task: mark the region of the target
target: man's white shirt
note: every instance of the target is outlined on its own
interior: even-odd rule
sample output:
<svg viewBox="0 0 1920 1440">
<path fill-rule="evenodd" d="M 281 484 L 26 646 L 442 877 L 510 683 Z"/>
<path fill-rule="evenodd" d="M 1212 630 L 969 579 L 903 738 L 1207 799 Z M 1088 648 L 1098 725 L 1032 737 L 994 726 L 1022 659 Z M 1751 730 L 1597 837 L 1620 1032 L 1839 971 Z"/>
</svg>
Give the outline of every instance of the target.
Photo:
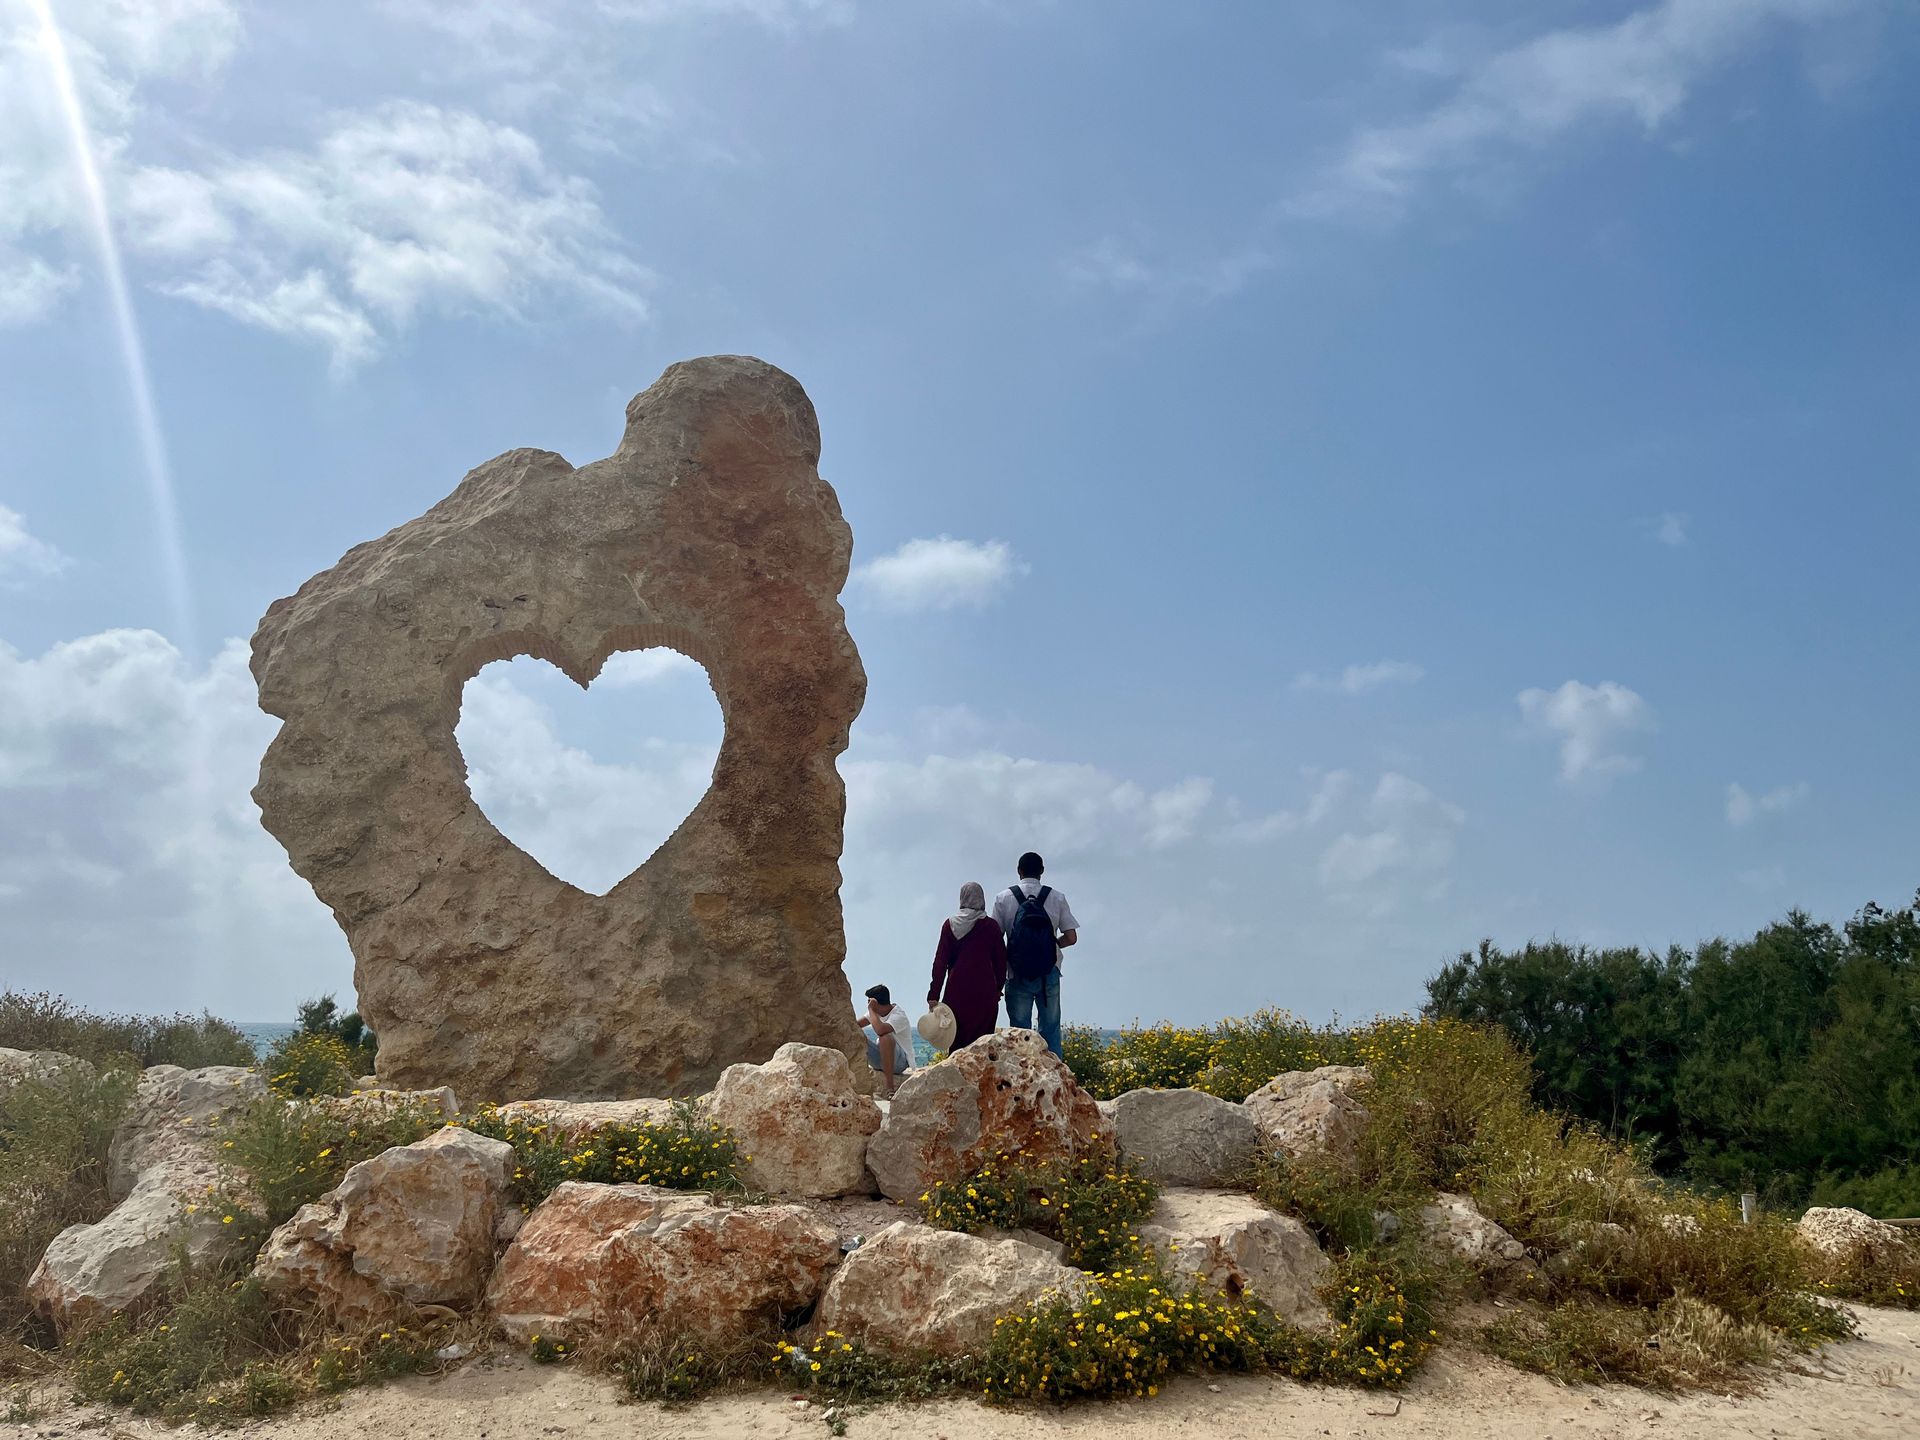
<svg viewBox="0 0 1920 1440">
<path fill-rule="evenodd" d="M 1042 879 L 1026 878 L 1019 881 L 1018 886 L 1003 890 L 996 898 L 993 908 L 993 915 L 1003 932 L 1010 933 L 1021 903 L 1016 896 L 1016 888 L 1027 898 L 1036 895 L 1046 882 Z M 1078 929 L 1079 925 L 1063 893 L 1054 887 L 1048 895 L 1044 908 L 1057 933 Z M 1062 953 L 1056 946 L 1056 967 L 1061 963 Z"/>
</svg>

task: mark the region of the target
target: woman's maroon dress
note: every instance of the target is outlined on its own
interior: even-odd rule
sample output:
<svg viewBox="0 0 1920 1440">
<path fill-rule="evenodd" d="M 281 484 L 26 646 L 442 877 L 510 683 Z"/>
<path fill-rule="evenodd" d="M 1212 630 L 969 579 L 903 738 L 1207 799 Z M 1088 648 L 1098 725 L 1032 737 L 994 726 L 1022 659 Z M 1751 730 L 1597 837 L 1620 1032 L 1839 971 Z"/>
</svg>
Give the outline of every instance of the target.
<svg viewBox="0 0 1920 1440">
<path fill-rule="evenodd" d="M 1006 945 L 1000 927 L 990 914 L 981 916 L 961 939 L 955 940 L 950 922 L 943 922 L 933 967 L 928 1006 L 944 1001 L 954 1012 L 957 1028 L 951 1049 L 956 1050 L 995 1030 L 1007 971 Z"/>
</svg>

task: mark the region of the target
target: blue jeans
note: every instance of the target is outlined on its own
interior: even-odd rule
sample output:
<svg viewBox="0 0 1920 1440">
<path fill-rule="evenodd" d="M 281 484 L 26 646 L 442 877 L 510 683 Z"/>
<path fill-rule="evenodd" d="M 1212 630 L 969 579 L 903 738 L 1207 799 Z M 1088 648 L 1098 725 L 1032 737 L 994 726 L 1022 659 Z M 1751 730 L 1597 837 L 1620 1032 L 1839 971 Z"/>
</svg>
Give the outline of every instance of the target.
<svg viewBox="0 0 1920 1440">
<path fill-rule="evenodd" d="M 1031 980 L 1009 973 L 1005 988 L 1005 1000 L 1009 1024 L 1016 1028 L 1036 1028 L 1054 1056 L 1063 1058 L 1061 1035 L 1060 984 L 1061 973 L 1057 964 L 1043 976 Z M 1037 1028 L 1032 1022 L 1036 1001 L 1039 1011 Z"/>
</svg>

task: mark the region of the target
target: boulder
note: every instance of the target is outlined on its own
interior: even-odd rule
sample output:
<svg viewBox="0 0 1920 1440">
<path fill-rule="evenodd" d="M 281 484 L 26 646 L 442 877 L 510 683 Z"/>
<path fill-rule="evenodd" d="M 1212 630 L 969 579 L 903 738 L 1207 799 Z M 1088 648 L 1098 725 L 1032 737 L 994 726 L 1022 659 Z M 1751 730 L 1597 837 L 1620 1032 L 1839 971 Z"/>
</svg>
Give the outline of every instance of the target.
<svg viewBox="0 0 1920 1440">
<path fill-rule="evenodd" d="M 0 1046 L 0 1102 L 4 1102 L 22 1083 L 51 1083 L 67 1075 L 81 1075 L 92 1077 L 97 1071 L 89 1062 L 60 1052 L 48 1051 L 24 1051 Z"/>
<path fill-rule="evenodd" d="M 433 1304 L 464 1308 L 480 1299 L 493 1266 L 496 1227 L 509 1206 L 506 1194 L 513 1153 L 510 1146 L 451 1126 L 414 1144 L 392 1148 L 350 1168 L 339 1185 L 321 1200 L 305 1206 L 271 1235 L 256 1261 L 255 1272 L 271 1294 L 323 1314 L 343 1329 L 378 1323 L 410 1305 Z"/>
<path fill-rule="evenodd" d="M 1873 1218 L 1860 1211 L 1845 1207 L 1813 1207 L 1805 1213 L 1796 1226 L 1797 1239 L 1824 1265 L 1860 1265 L 1872 1268 L 1892 1260 L 1910 1263 L 1920 1256 L 1920 1246 L 1912 1245 L 1904 1229 Z"/>
<path fill-rule="evenodd" d="M 1338 1159 L 1351 1159 L 1369 1113 L 1355 1092 L 1370 1076 L 1363 1067 L 1326 1066 L 1313 1070 L 1282 1073 L 1247 1097 L 1243 1105 L 1255 1122 L 1266 1147 L 1291 1158 L 1323 1153 Z"/>
<path fill-rule="evenodd" d="M 222 1125 L 268 1092 L 257 1072 L 237 1067 L 183 1068 L 157 1065 L 145 1071 L 109 1146 L 108 1188 L 117 1207 L 97 1223 L 68 1227 L 51 1244 L 28 1281 L 35 1304 L 61 1328 L 98 1314 L 130 1308 L 166 1283 L 178 1245 L 194 1264 L 209 1264 L 233 1252 L 239 1242 L 234 1226 L 213 1213 L 209 1200 L 222 1179 L 217 1141 Z"/>
<path fill-rule="evenodd" d="M 219 1066 L 188 1070 L 165 1064 L 146 1069 L 111 1141 L 108 1160 L 109 1195 L 117 1200 L 131 1193 L 139 1180 L 156 1171 L 174 1175 L 184 1189 L 203 1190 L 218 1177 L 218 1150 L 212 1143 L 222 1125 L 269 1093 L 264 1081 L 255 1069 Z"/>
<path fill-rule="evenodd" d="M 905 1355 L 978 1353 L 991 1339 L 995 1320 L 1055 1294 L 1080 1302 L 1089 1293 L 1087 1277 L 1041 1249 L 1014 1239 L 991 1239 L 903 1221 L 892 1224 L 848 1255 L 830 1282 L 815 1314 L 814 1331 L 832 1330 L 873 1347 Z"/>
<path fill-rule="evenodd" d="M 881 1111 L 873 1099 L 854 1090 L 852 1070 L 841 1051 L 789 1042 L 765 1065 L 737 1064 L 723 1072 L 709 1107 L 710 1118 L 733 1133 L 743 1157 L 746 1183 L 775 1194 L 818 1197 L 867 1192 L 866 1153 L 870 1137 L 881 1127 Z"/>
<path fill-rule="evenodd" d="M 101 1222 L 68 1226 L 50 1244 L 28 1280 L 27 1293 L 33 1304 L 62 1330 L 134 1307 L 161 1292 L 173 1277 L 182 1254 L 192 1267 L 211 1266 L 233 1253 L 236 1243 L 233 1227 L 205 1197 L 181 1193 L 168 1173 L 158 1172 L 139 1182 Z"/>
<path fill-rule="evenodd" d="M 1275 1212 L 1242 1193 L 1192 1189 L 1163 1190 L 1151 1219 L 1139 1231 L 1142 1242 L 1163 1252 L 1170 1272 L 1188 1282 L 1220 1293 L 1231 1300 L 1258 1299 L 1281 1318 L 1303 1328 L 1326 1328 L 1330 1319 L 1317 1291 L 1332 1267 L 1312 1235 L 1299 1220 Z"/>
<path fill-rule="evenodd" d="M 388 1085 L 450 1085 L 469 1103 L 533 1096 L 691 1095 L 709 1089 L 728 1064 L 763 1061 L 790 1039 L 863 1054 L 846 973 L 840 887 L 846 790 L 837 767 L 867 685 L 838 597 L 849 573 L 853 539 L 832 488 L 817 473 L 821 433 L 809 398 L 794 378 L 750 356 L 711 356 L 674 365 L 626 407 L 625 430 L 613 455 L 577 468 L 554 452 L 516 448 L 476 468 L 426 513 L 354 549 L 266 611 L 251 641 L 260 707 L 282 720 L 252 791 L 264 824 L 343 929 L 355 956 L 359 1011 L 379 1037 L 377 1072 Z M 646 862 L 602 896 L 561 880 L 504 835 L 475 802 L 455 731 L 465 685 L 492 661 L 536 655 L 585 688 L 614 653 L 669 648 L 707 667 L 725 722 L 724 738 L 708 792 Z"/>
<path fill-rule="evenodd" d="M 914 1200 L 932 1184 L 964 1175 L 997 1156 L 1025 1150 L 1032 1160 L 1072 1159 L 1090 1148 L 1102 1130 L 1099 1108 L 1034 1031 L 1008 1028 L 976 1041 L 939 1064 L 916 1070 L 896 1090 L 885 1123 L 868 1144 L 867 1162 L 882 1193 L 895 1200 Z"/>
<path fill-rule="evenodd" d="M 1440 1191 L 1433 1202 L 1419 1210 L 1419 1225 L 1428 1242 L 1464 1262 L 1490 1294 L 1530 1288 L 1538 1279 L 1540 1273 L 1523 1245 L 1503 1228 L 1483 1215 L 1468 1196 Z"/>
<path fill-rule="evenodd" d="M 634 1126 L 663 1123 L 672 1117 L 675 1101 L 656 1098 L 637 1098 L 624 1100 L 578 1101 L 555 1099 L 519 1100 L 500 1105 L 496 1112 L 504 1120 L 545 1127 L 551 1136 L 573 1142 L 579 1141 L 607 1126 Z"/>
<path fill-rule="evenodd" d="M 814 1303 L 840 1254 L 837 1232 L 810 1212 L 795 1205 L 717 1206 L 707 1196 L 643 1185 L 570 1183 L 560 1185 L 527 1219 L 502 1258 L 487 1288 L 487 1303 L 503 1331 L 519 1341 L 538 1335 L 569 1340 L 643 1321 L 670 1336 L 719 1342 L 746 1336 Z"/>
<path fill-rule="evenodd" d="M 1246 1108 L 1194 1089 L 1141 1090 L 1126 1091 L 1113 1104 L 1113 1133 L 1119 1153 L 1139 1174 L 1164 1185 L 1205 1187 L 1226 1185 L 1246 1173 L 1255 1161 L 1261 1135 Z"/>
<path fill-rule="evenodd" d="M 387 1117 L 401 1111 L 410 1111 L 431 1118 L 452 1121 L 459 1115 L 459 1107 L 454 1091 L 445 1086 L 423 1090 L 399 1090 L 376 1086 L 361 1088 L 348 1095 L 314 1097 L 304 1102 L 318 1112 L 350 1119 Z"/>
</svg>

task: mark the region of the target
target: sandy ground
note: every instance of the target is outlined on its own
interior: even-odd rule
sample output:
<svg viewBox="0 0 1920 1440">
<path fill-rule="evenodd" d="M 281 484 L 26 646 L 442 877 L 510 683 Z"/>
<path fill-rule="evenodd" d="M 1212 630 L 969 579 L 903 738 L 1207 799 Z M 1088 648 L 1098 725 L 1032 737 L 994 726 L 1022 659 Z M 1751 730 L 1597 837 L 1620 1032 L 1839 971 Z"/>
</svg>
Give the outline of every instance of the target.
<svg viewBox="0 0 1920 1440">
<path fill-rule="evenodd" d="M 848 1420 L 848 1435 L 942 1440 L 1024 1440 L 1028 1437 L 1163 1436 L 1186 1432 L 1229 1440 L 1329 1436 L 1358 1440 L 1535 1440 L 1550 1437 L 1832 1437 L 1836 1440 L 1920 1437 L 1920 1313 L 1862 1310 L 1863 1339 L 1830 1349 L 1800 1372 L 1780 1375 L 1753 1396 L 1670 1398 L 1618 1387 L 1562 1387 L 1472 1353 L 1444 1352 L 1398 1397 L 1251 1378 L 1176 1381 L 1154 1399 L 1053 1410 L 991 1408 L 960 1400 L 855 1411 Z M 829 1434 L 819 1405 L 803 1407 L 779 1391 L 717 1398 L 680 1408 L 623 1404 L 608 1383 L 561 1368 L 493 1357 L 449 1375 L 350 1393 L 341 1402 L 223 1433 L 272 1440 L 529 1440 L 632 1440 L 732 1440 L 737 1437 L 808 1440 Z M 99 1436 L 124 1440 L 199 1433 L 193 1425 L 174 1431 L 95 1409 L 62 1410 L 29 1425 L 0 1425 L 0 1439 Z"/>
</svg>

